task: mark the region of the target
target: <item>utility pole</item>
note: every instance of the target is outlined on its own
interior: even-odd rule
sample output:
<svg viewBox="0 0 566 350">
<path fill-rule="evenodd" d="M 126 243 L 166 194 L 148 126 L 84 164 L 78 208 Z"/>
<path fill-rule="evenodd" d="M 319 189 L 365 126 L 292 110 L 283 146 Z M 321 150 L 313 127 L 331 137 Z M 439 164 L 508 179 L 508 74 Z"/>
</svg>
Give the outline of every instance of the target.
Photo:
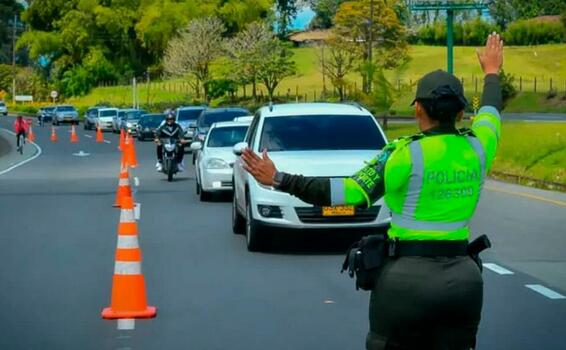
<svg viewBox="0 0 566 350">
<path fill-rule="evenodd" d="M 137 78 L 133 77 L 132 82 L 132 91 L 133 103 L 132 108 L 136 109 L 136 79 Z"/>
<path fill-rule="evenodd" d="M 12 71 L 13 75 L 12 84 L 12 101 L 14 105 L 16 101 L 16 36 L 17 18 L 17 14 L 14 15 L 13 28 L 12 43 L 13 47 L 12 58 Z"/>
<path fill-rule="evenodd" d="M 326 97 L 326 67 L 324 54 L 325 46 L 327 44 L 323 43 L 321 47 L 321 49 L 322 71 L 323 89 L 321 99 L 327 98 Z"/>
<path fill-rule="evenodd" d="M 150 98 L 150 73 L 148 68 L 146 72 L 147 76 L 146 82 L 147 86 L 147 95 L 146 104 L 146 108 L 149 108 Z"/>
<path fill-rule="evenodd" d="M 372 88 L 373 70 L 373 61 L 372 57 L 373 45 L 373 27 L 374 5 L 374 0 L 370 0 L 370 8 L 369 31 L 369 41 L 368 50 L 367 81 L 367 93 L 371 93 Z"/>
</svg>

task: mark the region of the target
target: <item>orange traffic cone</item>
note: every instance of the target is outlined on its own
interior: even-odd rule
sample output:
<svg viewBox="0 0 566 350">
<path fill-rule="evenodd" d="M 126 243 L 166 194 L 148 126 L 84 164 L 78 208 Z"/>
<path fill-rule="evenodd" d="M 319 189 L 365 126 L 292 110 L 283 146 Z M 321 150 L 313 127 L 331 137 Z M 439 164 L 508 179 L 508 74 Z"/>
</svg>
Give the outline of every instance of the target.
<svg viewBox="0 0 566 350">
<path fill-rule="evenodd" d="M 29 141 L 34 142 L 35 140 L 35 134 L 33 133 L 33 129 L 31 123 L 29 126 L 29 132 L 27 137 Z"/>
<path fill-rule="evenodd" d="M 135 143 L 134 139 L 129 133 L 126 137 L 125 147 L 126 149 L 126 158 L 129 166 L 133 168 L 137 167 L 138 164 L 135 149 Z"/>
<path fill-rule="evenodd" d="M 76 133 L 75 127 L 76 126 L 72 125 L 71 134 L 70 142 L 73 143 L 77 143 L 78 141 L 78 137 Z"/>
<path fill-rule="evenodd" d="M 119 144 L 118 149 L 122 151 L 126 150 L 125 149 L 125 136 L 124 131 L 122 128 L 120 131 Z"/>
<path fill-rule="evenodd" d="M 138 235 L 138 230 L 134 215 L 134 205 L 132 197 L 125 197 L 120 216 L 120 222 L 118 226 L 118 238 L 113 279 L 110 307 L 104 308 L 102 312 L 102 318 L 107 319 L 132 318 L 152 318 L 156 316 L 157 308 L 147 305 L 147 301 L 145 284 L 145 280 L 141 270 L 141 250 L 139 246 Z"/>
<path fill-rule="evenodd" d="M 97 128 L 96 137 L 96 142 L 98 143 L 102 143 L 104 141 L 104 137 L 101 129 L 99 125 Z"/>
<path fill-rule="evenodd" d="M 52 131 L 50 139 L 53 142 L 57 142 L 57 136 L 55 127 L 52 127 Z"/>
<path fill-rule="evenodd" d="M 124 198 L 133 196 L 131 191 L 129 175 L 128 168 L 126 164 L 122 163 L 119 178 L 119 182 L 117 190 L 115 202 L 113 206 L 116 207 L 122 207 L 124 202 Z"/>
</svg>

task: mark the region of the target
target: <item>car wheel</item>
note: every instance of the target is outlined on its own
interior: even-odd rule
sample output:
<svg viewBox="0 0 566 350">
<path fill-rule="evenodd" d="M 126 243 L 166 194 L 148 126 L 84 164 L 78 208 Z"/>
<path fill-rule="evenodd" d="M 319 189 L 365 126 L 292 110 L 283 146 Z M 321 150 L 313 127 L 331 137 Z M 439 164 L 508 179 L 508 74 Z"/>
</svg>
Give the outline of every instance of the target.
<svg viewBox="0 0 566 350">
<path fill-rule="evenodd" d="M 245 232 L 246 225 L 245 218 L 238 212 L 236 195 L 235 192 L 233 196 L 232 209 L 232 229 L 234 234 L 241 234 Z"/>
<path fill-rule="evenodd" d="M 199 198 L 201 202 L 205 202 L 210 200 L 212 194 L 211 193 L 204 190 L 203 190 L 201 185 L 199 184 L 198 186 Z"/>
<path fill-rule="evenodd" d="M 246 213 L 245 230 L 247 247 L 248 251 L 255 252 L 262 250 L 264 245 L 262 233 L 259 226 L 256 221 L 253 217 L 251 202 L 248 197 L 246 205 Z"/>
</svg>

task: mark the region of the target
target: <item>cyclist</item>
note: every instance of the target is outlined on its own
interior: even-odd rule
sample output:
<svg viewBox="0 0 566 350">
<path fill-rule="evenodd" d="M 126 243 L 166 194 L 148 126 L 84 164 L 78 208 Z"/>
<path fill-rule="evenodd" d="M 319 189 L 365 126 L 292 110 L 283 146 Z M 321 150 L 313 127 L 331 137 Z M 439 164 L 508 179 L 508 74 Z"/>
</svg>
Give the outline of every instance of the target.
<svg viewBox="0 0 566 350">
<path fill-rule="evenodd" d="M 21 117 L 23 116 L 17 116 L 16 120 L 14 123 L 14 131 L 16 134 L 17 142 L 17 149 L 20 153 L 22 151 L 26 136 L 29 128 L 29 124 Z"/>
</svg>

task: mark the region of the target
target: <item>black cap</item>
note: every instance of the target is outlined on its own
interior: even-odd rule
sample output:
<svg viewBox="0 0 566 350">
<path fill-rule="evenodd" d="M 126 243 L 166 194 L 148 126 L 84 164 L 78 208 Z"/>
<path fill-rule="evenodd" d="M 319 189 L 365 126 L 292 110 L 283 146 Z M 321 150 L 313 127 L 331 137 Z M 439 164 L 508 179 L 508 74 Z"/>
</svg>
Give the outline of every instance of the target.
<svg viewBox="0 0 566 350">
<path fill-rule="evenodd" d="M 417 100 L 424 99 L 434 100 L 438 98 L 452 96 L 457 98 L 465 107 L 468 103 L 464 95 L 463 87 L 459 79 L 458 79 L 453 75 L 441 70 L 437 70 L 427 74 L 418 81 L 416 96 L 411 105 L 413 105 Z"/>
</svg>

